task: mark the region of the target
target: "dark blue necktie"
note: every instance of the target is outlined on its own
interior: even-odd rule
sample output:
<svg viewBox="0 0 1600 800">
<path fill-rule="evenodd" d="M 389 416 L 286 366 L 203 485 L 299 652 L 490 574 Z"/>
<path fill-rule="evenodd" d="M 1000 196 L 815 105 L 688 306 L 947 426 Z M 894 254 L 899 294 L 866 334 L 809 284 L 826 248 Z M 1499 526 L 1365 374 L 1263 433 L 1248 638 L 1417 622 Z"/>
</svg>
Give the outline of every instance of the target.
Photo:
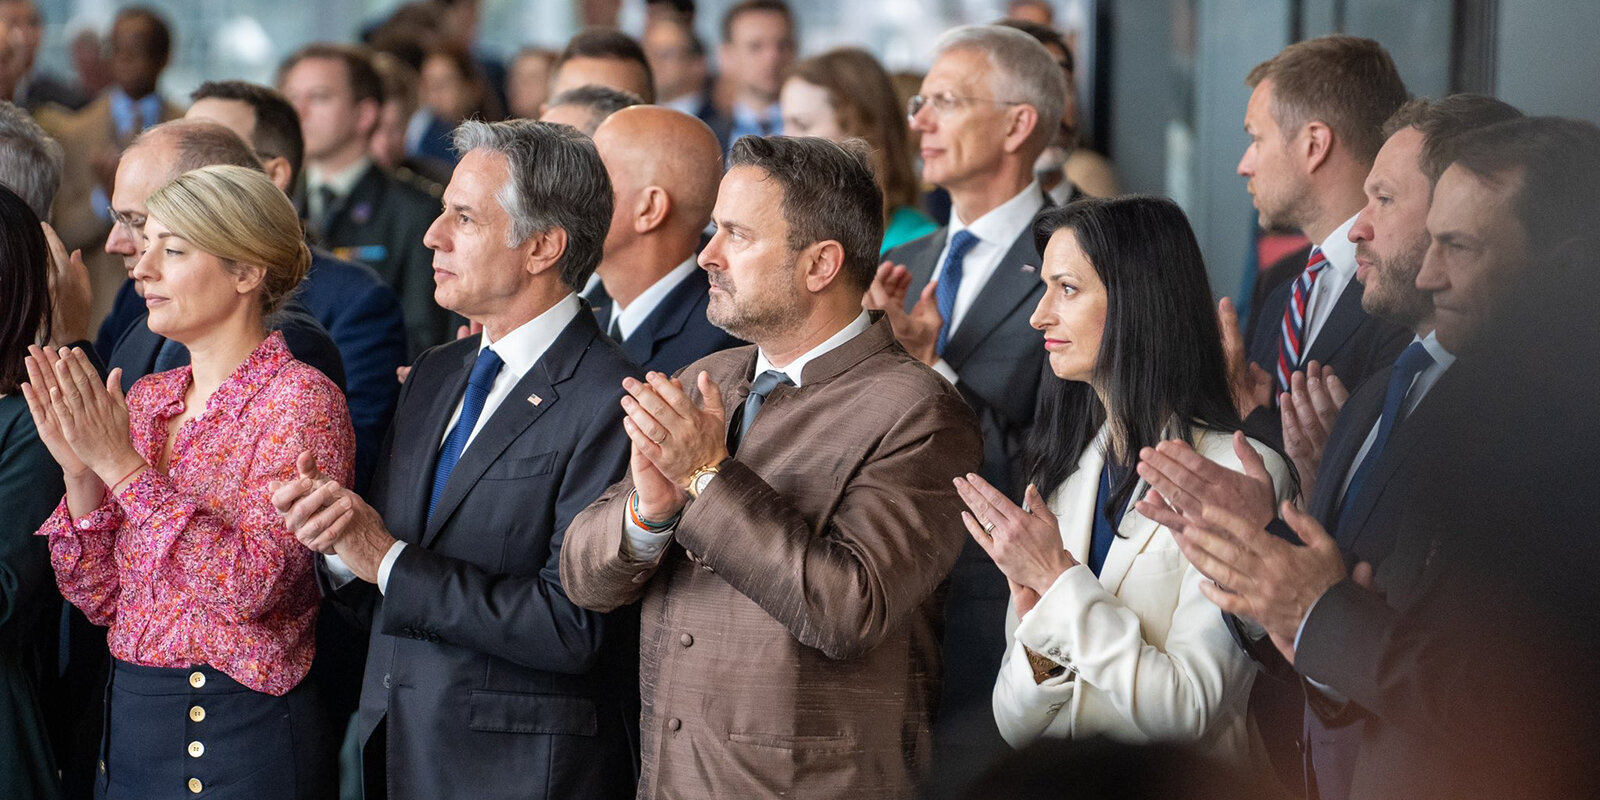
<svg viewBox="0 0 1600 800">
<path fill-rule="evenodd" d="M 1339 511 L 1341 517 L 1360 493 L 1366 479 L 1379 459 L 1391 437 L 1399 419 L 1404 415 L 1405 402 L 1417 375 L 1435 362 L 1421 342 L 1413 342 L 1400 355 L 1393 366 L 1375 438 L 1365 457 L 1357 467 L 1346 490 Z"/>
<path fill-rule="evenodd" d="M 767 370 L 758 375 L 752 383 L 743 407 L 738 442 L 742 442 L 750 428 L 766 397 L 779 385 L 794 385 L 784 372 L 776 370 Z"/>
<path fill-rule="evenodd" d="M 956 233 L 951 239 L 935 291 L 936 303 L 943 320 L 937 337 L 937 353 L 942 356 L 945 351 L 951 329 L 951 324 L 956 300 L 963 274 L 963 264 L 965 256 L 981 240 L 966 229 Z"/>
<path fill-rule="evenodd" d="M 445 439 L 439 453 L 428 510 L 430 518 L 461 455 L 482 411 L 487 396 L 504 362 L 492 349 L 484 348 L 479 354 L 472 369 L 462 401 L 461 411 L 458 420 Z"/>
<path fill-rule="evenodd" d="M 1125 507 L 1117 508 L 1113 514 L 1106 514 L 1111 500 L 1114 486 L 1126 473 L 1121 469 L 1114 469 L 1109 460 L 1103 468 L 1099 478 L 1099 485 L 1093 518 L 1092 535 L 1089 553 L 1085 562 L 1091 569 L 1094 575 L 1099 576 L 1110 547 L 1113 543 L 1125 512 Z"/>
</svg>

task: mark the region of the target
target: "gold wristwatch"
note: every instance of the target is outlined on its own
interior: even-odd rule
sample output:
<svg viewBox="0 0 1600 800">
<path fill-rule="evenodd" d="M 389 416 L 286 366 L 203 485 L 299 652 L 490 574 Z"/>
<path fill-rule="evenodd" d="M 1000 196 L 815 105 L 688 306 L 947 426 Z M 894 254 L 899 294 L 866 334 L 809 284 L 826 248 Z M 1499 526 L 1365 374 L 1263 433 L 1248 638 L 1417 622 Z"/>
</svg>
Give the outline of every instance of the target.
<svg viewBox="0 0 1600 800">
<path fill-rule="evenodd" d="M 720 472 L 721 462 L 699 467 L 691 475 L 688 483 L 687 490 L 692 498 L 698 498 L 710 482 Z"/>
</svg>

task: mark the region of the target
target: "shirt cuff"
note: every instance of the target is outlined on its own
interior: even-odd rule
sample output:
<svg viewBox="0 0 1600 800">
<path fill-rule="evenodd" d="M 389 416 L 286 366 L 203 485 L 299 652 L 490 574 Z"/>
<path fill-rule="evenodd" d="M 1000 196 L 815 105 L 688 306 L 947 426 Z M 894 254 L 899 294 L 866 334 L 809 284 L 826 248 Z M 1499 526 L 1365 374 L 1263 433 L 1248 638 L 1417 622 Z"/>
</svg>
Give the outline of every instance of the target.
<svg viewBox="0 0 1600 800">
<path fill-rule="evenodd" d="M 341 588 L 347 585 L 357 577 L 337 554 L 325 554 L 324 563 L 331 578 L 334 588 Z"/>
<path fill-rule="evenodd" d="M 650 531 L 634 523 L 630 515 L 624 514 L 622 549 L 625 557 L 638 562 L 654 562 L 673 539 L 676 525 L 661 532 Z"/>
<path fill-rule="evenodd" d="M 381 561 L 378 569 L 377 584 L 381 593 L 386 594 L 386 590 L 393 567 L 401 552 L 407 546 L 406 542 L 397 540 L 391 546 Z"/>
<path fill-rule="evenodd" d="M 935 371 L 946 379 L 949 383 L 954 384 L 958 382 L 958 375 L 952 366 L 941 357 L 931 366 Z"/>
</svg>

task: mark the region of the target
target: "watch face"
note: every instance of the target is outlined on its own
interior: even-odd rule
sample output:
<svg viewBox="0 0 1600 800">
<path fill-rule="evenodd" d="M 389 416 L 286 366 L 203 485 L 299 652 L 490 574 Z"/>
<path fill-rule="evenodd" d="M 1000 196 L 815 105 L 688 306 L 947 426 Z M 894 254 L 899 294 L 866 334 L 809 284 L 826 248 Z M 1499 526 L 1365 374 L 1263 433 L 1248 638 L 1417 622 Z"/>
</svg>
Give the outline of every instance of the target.
<svg viewBox="0 0 1600 800">
<path fill-rule="evenodd" d="M 696 495 L 702 492 L 716 474 L 717 473 L 708 471 L 696 476 L 693 482 L 694 491 Z"/>
</svg>

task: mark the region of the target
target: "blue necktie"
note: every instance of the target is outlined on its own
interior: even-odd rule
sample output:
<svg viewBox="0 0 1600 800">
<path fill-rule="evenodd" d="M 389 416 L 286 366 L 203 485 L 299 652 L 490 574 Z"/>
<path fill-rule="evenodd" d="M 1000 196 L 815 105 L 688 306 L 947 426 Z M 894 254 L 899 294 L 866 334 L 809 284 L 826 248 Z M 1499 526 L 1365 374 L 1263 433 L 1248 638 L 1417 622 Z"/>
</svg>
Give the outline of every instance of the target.
<svg viewBox="0 0 1600 800">
<path fill-rule="evenodd" d="M 1400 355 L 1393 366 L 1375 438 L 1366 456 L 1357 467 L 1343 498 L 1339 511 L 1341 517 L 1360 493 L 1366 479 L 1379 459 L 1391 437 L 1399 418 L 1403 415 L 1405 402 L 1417 375 L 1435 362 L 1421 342 L 1413 342 Z"/>
<path fill-rule="evenodd" d="M 766 397 L 779 385 L 794 385 L 784 372 L 776 370 L 766 370 L 754 379 L 750 387 L 750 392 L 744 403 L 739 434 L 737 442 L 742 442 L 750 428 Z"/>
<path fill-rule="evenodd" d="M 437 504 L 483 409 L 486 398 L 504 362 L 492 349 L 485 348 L 479 353 L 469 377 L 458 420 L 447 436 L 441 448 L 436 466 L 428 513 L 430 519 Z"/>
<path fill-rule="evenodd" d="M 1107 512 L 1114 486 L 1127 473 L 1121 468 L 1114 471 L 1109 459 L 1100 474 L 1098 492 L 1092 522 L 1092 533 L 1090 549 L 1085 562 L 1096 577 L 1100 575 L 1105 559 L 1115 539 L 1126 509 L 1120 507 L 1108 518 Z"/>
<path fill-rule="evenodd" d="M 946 348 L 950 332 L 956 298 L 963 275 L 963 261 L 968 252 L 980 241 L 978 237 L 966 229 L 958 232 L 952 237 L 935 292 L 937 306 L 943 320 L 938 334 L 937 345 L 937 353 L 942 356 Z"/>
</svg>

